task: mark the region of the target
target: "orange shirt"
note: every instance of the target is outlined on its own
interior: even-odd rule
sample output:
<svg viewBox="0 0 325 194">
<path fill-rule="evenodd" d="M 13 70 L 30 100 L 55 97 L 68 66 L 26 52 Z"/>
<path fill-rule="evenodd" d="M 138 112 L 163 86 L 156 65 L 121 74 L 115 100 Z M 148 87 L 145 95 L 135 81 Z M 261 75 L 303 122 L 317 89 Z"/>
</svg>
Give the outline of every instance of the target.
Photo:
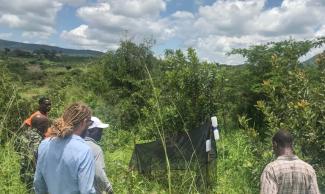
<svg viewBox="0 0 325 194">
<path fill-rule="evenodd" d="M 39 111 L 35 112 L 28 118 L 24 121 L 24 124 L 28 126 L 31 126 L 31 121 L 34 116 L 39 114 L 43 114 Z M 47 116 L 46 114 L 45 116 Z"/>
</svg>

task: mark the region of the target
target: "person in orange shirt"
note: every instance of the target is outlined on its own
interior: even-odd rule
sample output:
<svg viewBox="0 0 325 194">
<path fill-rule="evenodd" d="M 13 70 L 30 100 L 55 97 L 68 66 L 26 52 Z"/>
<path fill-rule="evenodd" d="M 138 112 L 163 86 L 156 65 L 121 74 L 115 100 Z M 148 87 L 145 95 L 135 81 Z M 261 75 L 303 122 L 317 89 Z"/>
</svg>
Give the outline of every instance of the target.
<svg viewBox="0 0 325 194">
<path fill-rule="evenodd" d="M 32 123 L 32 118 L 36 115 L 41 114 L 47 117 L 48 116 L 48 112 L 51 110 L 51 102 L 49 98 L 45 97 L 41 97 L 39 100 L 39 106 L 38 111 L 35 112 L 26 119 L 23 123 L 21 127 L 21 128 L 25 126 L 30 127 L 31 127 Z M 45 131 L 44 135 L 47 136 L 48 136 L 47 131 Z"/>
</svg>

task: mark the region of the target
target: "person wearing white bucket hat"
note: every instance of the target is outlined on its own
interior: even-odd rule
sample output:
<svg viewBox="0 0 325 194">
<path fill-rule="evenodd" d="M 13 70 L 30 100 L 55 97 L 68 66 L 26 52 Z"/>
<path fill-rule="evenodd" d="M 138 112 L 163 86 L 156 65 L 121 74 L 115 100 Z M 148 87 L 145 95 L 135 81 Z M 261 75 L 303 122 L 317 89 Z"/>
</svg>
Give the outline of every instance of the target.
<svg viewBox="0 0 325 194">
<path fill-rule="evenodd" d="M 113 191 L 112 186 L 105 172 L 105 168 L 104 155 L 102 150 L 98 143 L 101 139 L 103 131 L 103 129 L 108 128 L 110 124 L 103 123 L 99 118 L 95 117 L 91 117 L 92 124 L 89 126 L 87 131 L 85 135 L 85 140 L 86 142 L 90 147 L 93 153 L 95 161 L 95 177 L 94 186 L 97 194 L 101 194 L 104 192 L 111 194 L 113 194 Z"/>
</svg>

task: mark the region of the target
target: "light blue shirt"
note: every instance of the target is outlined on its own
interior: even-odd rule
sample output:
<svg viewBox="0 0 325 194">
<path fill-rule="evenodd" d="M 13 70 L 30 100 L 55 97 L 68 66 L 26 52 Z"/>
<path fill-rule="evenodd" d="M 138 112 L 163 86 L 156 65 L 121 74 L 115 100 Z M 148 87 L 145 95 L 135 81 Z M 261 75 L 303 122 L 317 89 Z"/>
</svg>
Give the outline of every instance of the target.
<svg viewBox="0 0 325 194">
<path fill-rule="evenodd" d="M 81 137 L 75 135 L 63 139 L 59 138 L 48 138 L 42 141 L 38 150 L 38 158 L 34 180 L 35 194 L 44 194 L 48 193 L 53 194 L 92 194 L 96 193 L 93 185 L 95 173 L 95 167 L 94 158 L 90 148 Z"/>
</svg>

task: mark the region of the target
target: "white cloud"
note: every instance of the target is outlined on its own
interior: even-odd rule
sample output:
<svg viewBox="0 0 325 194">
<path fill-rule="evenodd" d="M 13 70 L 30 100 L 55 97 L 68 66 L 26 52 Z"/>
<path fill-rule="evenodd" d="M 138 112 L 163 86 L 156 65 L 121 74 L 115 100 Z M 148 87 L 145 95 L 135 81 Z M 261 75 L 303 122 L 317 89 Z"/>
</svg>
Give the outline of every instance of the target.
<svg viewBox="0 0 325 194">
<path fill-rule="evenodd" d="M 137 17 L 151 16 L 149 17 L 158 16 L 160 12 L 160 11 L 164 11 L 166 8 L 166 3 L 162 0 L 123 0 L 123 3 L 119 0 L 108 0 L 110 1 L 106 1 L 112 6 L 112 12 L 117 15 L 122 15 L 128 17 L 134 17 L 139 18 Z"/>
<path fill-rule="evenodd" d="M 224 54 L 233 48 L 246 47 L 250 45 L 293 38 L 298 39 L 308 39 L 325 35 L 325 0 L 283 0 L 280 6 L 271 8 L 265 7 L 270 0 L 217 0 L 210 5 L 205 5 L 203 0 L 192 0 L 198 7 L 198 11 L 193 13 L 187 11 L 179 10 L 167 16 L 161 17 L 162 13 L 172 4 L 186 3 L 188 1 L 154 0 L 96 0 L 96 2 L 88 0 L 0 0 L 0 25 L 22 31 L 21 35 L 25 40 L 32 37 L 43 38 L 42 41 L 46 41 L 48 37 L 56 33 L 56 25 L 55 20 L 58 13 L 64 5 L 78 7 L 76 14 L 84 23 L 73 29 L 67 29 L 61 32 L 59 37 L 77 47 L 100 50 L 104 51 L 117 48 L 120 40 L 128 37 L 135 41 L 141 41 L 152 37 L 157 40 L 157 44 L 162 44 L 175 40 L 180 43 L 179 48 L 192 47 L 197 49 L 200 57 L 224 63 L 240 63 L 244 60 L 236 56 L 229 57 Z M 12 35 L 2 33 L 0 37 L 6 38 Z"/>
<path fill-rule="evenodd" d="M 248 0 L 244 1 L 234 0 L 220 0 L 209 6 L 204 6 L 200 7 L 198 13 L 198 17 L 194 24 L 197 29 L 201 29 L 202 33 L 209 34 L 214 34 L 237 35 L 241 35 L 251 33 L 251 29 L 247 25 L 249 21 L 255 18 L 262 10 L 264 6 L 266 0 Z"/>
<path fill-rule="evenodd" d="M 14 27 L 12 28 L 18 27 L 24 25 L 24 23 L 18 16 L 10 14 L 5 14 L 1 15 L 0 19 L 0 23 L 3 24 L 8 25 L 10 27 Z"/>
<path fill-rule="evenodd" d="M 108 49 L 116 49 L 118 46 L 118 38 L 110 36 L 105 35 L 105 32 L 97 32 L 93 30 L 89 29 L 90 28 L 86 25 L 82 25 L 70 31 L 63 31 L 60 36 L 64 39 L 68 40 L 79 47 L 83 48 L 84 49 L 91 49 L 105 51 Z M 96 38 L 97 36 L 101 36 L 101 39 Z M 102 41 L 103 39 L 107 41 Z"/>
<path fill-rule="evenodd" d="M 318 37 L 325 36 L 325 24 L 323 25 L 316 31 L 315 35 Z"/>
<path fill-rule="evenodd" d="M 121 39 L 126 35 L 136 41 L 141 41 L 146 38 L 154 37 L 158 42 L 166 40 L 174 35 L 173 29 L 169 27 L 169 20 L 158 17 L 160 12 L 166 9 L 166 3 L 162 0 L 127 0 L 123 1 L 113 0 L 108 1 L 103 1 L 94 5 L 81 7 L 77 10 L 77 14 L 86 24 L 81 25 L 78 27 L 69 31 L 63 31 L 61 34 L 61 38 L 81 47 L 89 48 L 90 44 L 92 49 L 97 45 L 97 49 L 104 50 L 115 48 Z"/>
<path fill-rule="evenodd" d="M 191 28 L 184 26 L 178 26 L 176 34 L 184 41 L 185 46 L 197 48 L 200 56 L 211 60 L 215 60 L 219 62 L 237 64 L 242 63 L 244 60 L 233 56 L 227 56 L 224 54 L 228 52 L 233 48 L 244 48 L 254 44 L 260 44 L 272 41 L 278 41 L 290 38 L 300 39 L 299 40 L 312 38 L 325 35 L 325 23 L 323 19 L 325 16 L 325 4 L 323 0 L 284 0 L 280 7 L 266 8 L 266 0 L 248 0 L 244 1 L 238 0 L 220 0 L 209 6 L 204 6 L 200 7 L 198 13 L 195 14 L 195 19 L 191 21 Z M 182 29 L 190 30 L 186 37 Z M 178 23 L 182 24 L 182 19 Z"/>
<path fill-rule="evenodd" d="M 7 27 L 22 30 L 22 38 L 29 38 L 36 37 L 46 39 L 50 36 L 56 32 L 55 25 L 55 21 L 57 14 L 65 4 L 73 6 L 80 6 L 86 4 L 88 0 L 8 0 L 0 0 L 0 24 Z"/>
<path fill-rule="evenodd" d="M 54 27 L 55 23 L 55 19 L 57 12 L 62 8 L 62 3 L 52 0 L 12 0 L 8 1 L 4 0 L 0 0 L 0 24 L 6 26 L 10 28 L 14 28 L 22 30 L 24 37 L 29 36 L 34 36 L 46 38 L 55 32 L 55 28 Z"/>
<path fill-rule="evenodd" d="M 172 18 L 179 19 L 179 20 L 183 20 L 194 19 L 195 17 L 191 12 L 183 11 L 176 11 L 176 12 L 172 14 Z"/>
<path fill-rule="evenodd" d="M 197 48 L 200 57 L 218 62 L 238 64 L 243 62 L 243 59 L 238 56 L 226 56 L 225 53 L 229 52 L 232 48 L 247 47 L 251 45 L 265 43 L 271 41 L 278 41 L 290 38 L 300 39 L 307 39 L 325 35 L 325 0 L 284 0 L 280 6 L 271 8 L 266 8 L 267 0 L 216 0 L 212 5 L 201 5 L 195 13 L 180 10 L 165 17 L 160 16 L 162 12 L 166 10 L 166 2 L 171 3 L 177 3 L 173 1 L 163 0 L 127 0 L 123 1 L 115 0 L 100 0 L 92 5 L 80 7 L 77 12 L 77 16 L 82 19 L 85 23 L 74 29 L 62 31 L 61 36 L 63 39 L 83 48 L 90 48 L 102 50 L 116 48 L 119 42 L 127 31 L 127 35 L 137 41 L 151 36 L 157 40 L 159 44 L 175 39 L 180 40 L 181 43 L 180 48 L 189 47 Z"/>
<path fill-rule="evenodd" d="M 214 61 L 221 63 L 238 64 L 242 63 L 244 59 L 239 56 L 227 56 L 226 53 L 230 52 L 234 48 L 241 48 L 263 43 L 267 43 L 268 39 L 262 36 L 256 34 L 254 35 L 249 35 L 238 37 L 234 37 L 222 35 L 211 35 L 204 37 L 197 38 L 195 41 L 189 41 L 185 43 L 189 45 L 198 49 L 198 53 L 201 57 L 211 60 L 209 61 Z"/>
<path fill-rule="evenodd" d="M 256 19 L 255 24 L 256 29 L 262 33 L 268 36 L 272 36 L 288 34 L 295 35 L 295 34 L 300 35 L 308 33 L 313 33 L 320 23 L 321 24 L 323 22 L 324 12 L 325 11 L 324 7 L 319 6 L 315 3 L 317 0 L 311 3 L 313 1 L 303 0 L 284 0 L 281 7 L 274 8 L 260 13 L 259 17 Z"/>
<path fill-rule="evenodd" d="M 87 0 L 60 0 L 58 1 L 64 4 L 68 4 L 68 5 L 77 7 L 83 5 L 85 5 L 87 2 Z"/>
</svg>

